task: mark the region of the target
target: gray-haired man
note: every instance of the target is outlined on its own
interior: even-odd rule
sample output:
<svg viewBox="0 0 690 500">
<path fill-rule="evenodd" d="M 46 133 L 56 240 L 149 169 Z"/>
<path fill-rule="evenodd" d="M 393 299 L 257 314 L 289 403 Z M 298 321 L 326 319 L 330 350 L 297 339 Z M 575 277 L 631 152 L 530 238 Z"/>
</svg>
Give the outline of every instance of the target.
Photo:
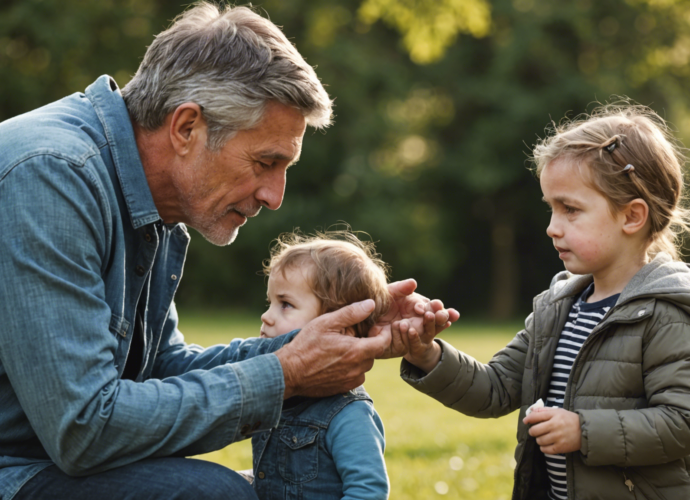
<svg viewBox="0 0 690 500">
<path fill-rule="evenodd" d="M 68 498 L 76 500 L 106 495 L 115 498 L 255 498 L 252 489 L 237 474 L 215 464 L 182 458 L 216 449 L 277 424 L 283 399 L 296 394 L 318 396 L 338 393 L 359 386 L 375 358 L 405 353 L 402 337 L 392 334 L 401 319 L 433 334 L 458 318 L 456 313 L 413 293 L 413 280 L 390 285 L 394 304 L 385 321 L 365 340 L 339 335 L 340 330 L 367 317 L 374 306 L 368 302 L 352 305 L 311 322 L 299 334 L 273 339 L 252 339 L 206 349 L 186 344 L 178 329 L 173 297 L 181 276 L 188 241 L 186 223 L 218 246 L 232 243 L 239 227 L 264 206 L 276 210 L 282 202 L 287 167 L 298 159 L 306 124 L 324 128 L 331 120 L 331 102 L 315 74 L 276 26 L 246 8 L 224 9 L 203 3 L 186 12 L 151 44 L 134 79 L 121 92 L 110 77 L 101 77 L 85 91 L 0 124 L 0 227 L 0 276 L 0 452 L 0 499 Z"/>
</svg>

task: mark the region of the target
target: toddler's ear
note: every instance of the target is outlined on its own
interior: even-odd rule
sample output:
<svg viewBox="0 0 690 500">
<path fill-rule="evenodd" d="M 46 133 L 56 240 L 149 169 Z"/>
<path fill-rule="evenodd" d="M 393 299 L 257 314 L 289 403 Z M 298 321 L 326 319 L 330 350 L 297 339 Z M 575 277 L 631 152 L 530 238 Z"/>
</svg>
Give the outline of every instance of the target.
<svg viewBox="0 0 690 500">
<path fill-rule="evenodd" d="M 621 211 L 625 218 L 623 230 L 627 235 L 632 235 L 638 232 L 644 228 L 647 222 L 649 215 L 649 208 L 646 202 L 642 198 L 637 198 L 628 203 Z"/>
</svg>

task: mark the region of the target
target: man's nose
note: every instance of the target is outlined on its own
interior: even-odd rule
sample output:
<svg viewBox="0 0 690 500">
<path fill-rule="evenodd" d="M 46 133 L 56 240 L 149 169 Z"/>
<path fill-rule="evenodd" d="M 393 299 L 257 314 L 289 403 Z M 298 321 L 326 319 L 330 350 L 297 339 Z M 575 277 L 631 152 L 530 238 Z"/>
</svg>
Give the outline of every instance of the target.
<svg viewBox="0 0 690 500">
<path fill-rule="evenodd" d="M 257 191 L 255 196 L 262 205 L 272 210 L 276 210 L 281 206 L 284 194 L 286 183 L 286 168 L 272 170 L 263 174 L 266 176 L 262 185 Z"/>
</svg>

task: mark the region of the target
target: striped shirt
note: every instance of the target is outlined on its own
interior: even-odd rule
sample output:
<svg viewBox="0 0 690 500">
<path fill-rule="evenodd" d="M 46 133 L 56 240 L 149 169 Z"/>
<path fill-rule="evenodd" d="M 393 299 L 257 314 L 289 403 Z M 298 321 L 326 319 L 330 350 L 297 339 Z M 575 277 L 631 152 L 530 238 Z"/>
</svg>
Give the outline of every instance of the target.
<svg viewBox="0 0 690 500">
<path fill-rule="evenodd" d="M 593 284 L 587 288 L 573 305 L 559 339 L 555 355 L 549 390 L 545 406 L 563 408 L 565 391 L 574 361 L 587 337 L 616 302 L 619 294 L 615 295 L 594 303 L 584 302 L 593 293 Z M 567 500 L 566 459 L 564 454 L 551 455 L 545 454 L 550 487 L 549 498 L 557 500 Z"/>
</svg>

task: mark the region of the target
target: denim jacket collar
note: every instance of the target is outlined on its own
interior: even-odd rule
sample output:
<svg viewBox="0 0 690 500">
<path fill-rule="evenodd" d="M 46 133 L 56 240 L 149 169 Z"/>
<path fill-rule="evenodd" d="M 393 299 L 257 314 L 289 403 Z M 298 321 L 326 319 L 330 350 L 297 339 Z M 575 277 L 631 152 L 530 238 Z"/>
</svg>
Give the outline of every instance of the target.
<svg viewBox="0 0 690 500">
<path fill-rule="evenodd" d="M 156 208 L 151 194 L 138 151 L 130 118 L 120 91 L 114 79 L 107 75 L 103 75 L 87 88 L 85 94 L 92 104 L 104 129 L 114 161 L 115 167 L 133 227 L 137 229 L 145 225 L 161 220 Z"/>
</svg>

